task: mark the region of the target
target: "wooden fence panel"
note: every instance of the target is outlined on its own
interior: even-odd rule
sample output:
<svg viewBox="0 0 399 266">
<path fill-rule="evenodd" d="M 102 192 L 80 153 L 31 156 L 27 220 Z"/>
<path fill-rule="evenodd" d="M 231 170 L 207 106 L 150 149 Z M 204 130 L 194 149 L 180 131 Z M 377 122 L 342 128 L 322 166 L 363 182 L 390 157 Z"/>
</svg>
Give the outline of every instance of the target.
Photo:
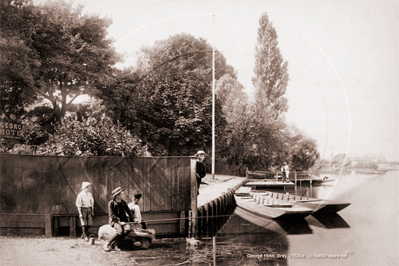
<svg viewBox="0 0 399 266">
<path fill-rule="evenodd" d="M 179 184 L 179 205 L 181 210 L 187 210 L 191 208 L 191 167 L 190 160 L 181 161 L 181 160 L 178 162 L 177 169 Z"/>
<path fill-rule="evenodd" d="M 160 157 L 142 158 L 80 157 L 40 156 L 1 154 L 1 177 L 0 190 L 1 198 L 0 213 L 14 213 L 68 215 L 77 214 L 77 209 L 75 204 L 77 195 L 81 190 L 81 184 L 86 181 L 92 183 L 96 214 L 107 214 L 107 207 L 113 189 L 120 186 L 124 189 L 128 202 L 133 201 L 133 195 L 137 193 L 143 194 L 143 200 L 140 206 L 143 212 L 179 210 L 188 211 L 190 207 L 190 170 L 190 157 Z"/>
<path fill-rule="evenodd" d="M 82 182 L 90 182 L 93 186 L 94 210 L 95 215 L 100 215 L 108 213 L 108 203 L 110 199 L 108 194 L 107 177 L 105 169 L 106 165 L 105 157 L 84 157 L 79 160 L 84 172 L 84 176 L 79 179 L 80 187 Z"/>
<path fill-rule="evenodd" d="M 17 188 L 17 184 L 21 183 L 22 179 L 20 174 L 15 170 L 21 171 L 16 167 L 18 162 L 12 159 L 14 157 L 1 156 L 1 176 L 0 180 L 1 184 L 1 206 L 2 212 L 10 213 L 11 212 L 18 212 L 18 208 L 21 203 L 16 201 L 18 200 L 15 196 L 18 191 Z M 11 178 L 4 178 L 8 176 Z M 22 197 L 22 195 L 19 196 Z"/>
<path fill-rule="evenodd" d="M 169 160 L 169 174 L 171 178 L 171 192 L 172 190 L 171 199 L 171 209 L 174 210 L 179 210 L 180 208 L 180 202 L 179 198 L 180 194 L 179 187 L 179 178 L 177 169 L 178 159 L 174 158 L 173 158 Z"/>
<path fill-rule="evenodd" d="M 81 182 L 78 180 L 82 179 L 76 175 L 84 175 L 84 170 L 79 162 L 79 158 L 75 157 L 76 158 L 70 157 L 66 157 L 60 162 L 62 163 L 61 168 L 61 202 L 63 206 L 64 211 L 69 214 L 77 213 L 76 202 L 77 195 L 80 193 L 81 187 Z"/>
<path fill-rule="evenodd" d="M 43 178 L 44 188 L 42 196 L 42 203 L 43 201 L 41 212 L 44 213 L 50 213 L 52 208 L 53 207 L 55 203 L 54 198 L 54 192 L 53 183 L 55 167 L 57 161 L 56 157 L 50 157 L 45 160 L 41 159 L 42 163 L 42 164 L 38 166 L 43 168 Z"/>
<path fill-rule="evenodd" d="M 155 211 L 164 210 L 165 200 L 166 194 L 164 190 L 167 182 L 165 174 L 162 170 L 164 162 L 162 159 L 158 158 L 154 158 L 154 160 L 151 171 L 151 206 L 151 211 Z"/>
<path fill-rule="evenodd" d="M 144 185 L 143 196 L 143 211 L 151 211 L 151 202 L 153 198 L 153 196 L 151 193 L 151 169 L 152 169 L 155 162 L 152 160 L 143 160 L 143 181 Z"/>
<path fill-rule="evenodd" d="M 142 168 L 143 166 L 143 160 L 138 158 L 131 158 L 130 160 L 129 158 L 130 176 L 130 181 L 129 194 L 133 196 L 132 197 L 136 194 L 140 194 L 144 195 L 144 180 Z M 144 210 L 144 197 L 142 201 L 141 199 L 139 206 L 140 210 Z"/>
</svg>

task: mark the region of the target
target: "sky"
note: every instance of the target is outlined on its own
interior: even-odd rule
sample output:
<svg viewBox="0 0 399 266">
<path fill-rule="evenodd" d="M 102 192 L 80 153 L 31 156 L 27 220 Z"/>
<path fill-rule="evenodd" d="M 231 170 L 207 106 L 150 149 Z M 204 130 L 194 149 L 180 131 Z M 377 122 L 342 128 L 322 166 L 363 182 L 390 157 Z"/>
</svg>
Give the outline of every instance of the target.
<svg viewBox="0 0 399 266">
<path fill-rule="evenodd" d="M 124 55 L 125 61 L 120 67 L 134 65 L 136 60 L 136 54 L 142 46 L 152 46 L 156 40 L 163 40 L 175 34 L 186 33 L 205 39 L 225 56 L 228 63 L 236 69 L 239 81 L 246 89 L 247 93 L 251 96 L 254 90 L 251 79 L 254 75 L 255 49 L 260 16 L 266 12 L 277 33 L 280 50 L 284 60 L 288 62 L 288 71 L 290 78 L 285 95 L 288 99 L 289 109 L 286 115 L 287 122 L 298 127 L 317 142 L 322 158 L 329 159 L 340 152 L 356 156 L 367 154 L 383 154 L 387 160 L 399 160 L 399 53 L 399 1 L 395 0 L 206 0 L 199 1 L 183 0 L 77 0 L 73 4 L 83 4 L 85 12 L 98 14 L 102 17 L 112 18 L 113 23 L 109 28 L 109 37 L 114 39 L 116 50 Z"/>
</svg>

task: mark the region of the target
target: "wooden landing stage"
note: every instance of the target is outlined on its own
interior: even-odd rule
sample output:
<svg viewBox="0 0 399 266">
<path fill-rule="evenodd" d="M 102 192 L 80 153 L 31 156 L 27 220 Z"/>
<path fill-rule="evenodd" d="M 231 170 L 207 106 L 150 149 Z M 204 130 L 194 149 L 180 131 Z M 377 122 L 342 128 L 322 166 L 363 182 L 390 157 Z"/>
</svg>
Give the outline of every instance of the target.
<svg viewBox="0 0 399 266">
<path fill-rule="evenodd" d="M 247 171 L 246 174 L 247 179 L 252 183 L 256 182 L 268 182 L 267 186 L 261 183 L 262 188 L 269 188 L 274 187 L 281 188 L 297 184 L 302 185 L 321 185 L 326 183 L 336 181 L 334 180 L 329 180 L 327 176 L 323 178 L 318 177 L 314 176 L 310 173 L 306 172 L 298 172 L 294 171 L 290 172 L 288 181 L 293 184 L 289 185 L 282 185 L 282 173 L 278 171 L 277 172 L 265 171 Z M 274 185 L 270 182 L 275 181 Z M 255 185 L 260 185 L 259 183 Z"/>
<path fill-rule="evenodd" d="M 268 180 L 264 181 L 251 181 L 246 183 L 245 185 L 246 187 L 250 187 L 254 190 L 258 190 L 264 188 L 277 188 L 294 187 L 295 185 L 295 183 L 291 182 L 286 182 L 277 181 Z"/>
</svg>

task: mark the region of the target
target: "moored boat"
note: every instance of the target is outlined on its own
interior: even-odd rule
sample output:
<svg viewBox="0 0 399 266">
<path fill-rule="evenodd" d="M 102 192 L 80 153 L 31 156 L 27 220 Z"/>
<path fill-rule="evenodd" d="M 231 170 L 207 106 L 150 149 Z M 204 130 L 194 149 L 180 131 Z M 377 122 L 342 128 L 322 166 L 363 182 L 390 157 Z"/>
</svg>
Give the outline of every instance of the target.
<svg viewBox="0 0 399 266">
<path fill-rule="evenodd" d="M 350 203 L 331 200 L 320 199 L 304 196 L 298 196 L 281 193 L 273 192 L 267 192 L 267 191 L 263 193 L 259 193 L 265 198 L 277 199 L 288 204 L 292 204 L 309 208 L 313 210 L 313 212 L 324 213 L 336 213 L 350 205 Z"/>
<path fill-rule="evenodd" d="M 299 218 L 303 218 L 311 214 L 313 210 L 309 208 L 281 201 L 280 200 L 271 198 L 266 200 L 262 197 L 261 193 L 255 193 L 250 191 L 252 190 L 248 187 L 240 187 L 236 192 L 234 196 L 237 206 L 249 212 L 265 218 L 272 219 Z"/>
</svg>

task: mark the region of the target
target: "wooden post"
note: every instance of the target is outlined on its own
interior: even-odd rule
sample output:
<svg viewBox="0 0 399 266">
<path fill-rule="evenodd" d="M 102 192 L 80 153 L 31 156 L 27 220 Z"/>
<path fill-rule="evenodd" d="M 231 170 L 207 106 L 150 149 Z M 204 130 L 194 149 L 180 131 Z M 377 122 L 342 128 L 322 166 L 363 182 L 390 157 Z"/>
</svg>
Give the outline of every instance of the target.
<svg viewBox="0 0 399 266">
<path fill-rule="evenodd" d="M 185 213 L 186 212 L 182 211 L 180 213 L 180 235 L 182 235 L 182 237 L 185 233 Z"/>
<path fill-rule="evenodd" d="M 198 202 L 197 204 L 198 190 L 196 176 L 196 157 L 190 157 L 191 177 L 191 214 L 192 212 L 191 220 L 191 224 L 192 226 L 190 227 L 191 231 L 191 237 L 193 238 L 197 238 L 198 222 Z"/>
<path fill-rule="evenodd" d="M 76 237 L 76 217 L 74 216 L 70 216 L 70 236 L 72 237 Z"/>
<path fill-rule="evenodd" d="M 188 224 L 189 228 L 188 233 L 188 238 L 192 238 L 192 212 L 190 209 L 189 214 L 189 218 L 188 216 L 189 220 L 189 226 Z"/>
<path fill-rule="evenodd" d="M 54 217 L 53 220 L 53 231 L 55 236 L 58 236 L 59 234 L 59 217 Z"/>
<path fill-rule="evenodd" d="M 50 214 L 45 214 L 45 236 L 48 237 L 52 237 L 52 215 Z"/>
</svg>

